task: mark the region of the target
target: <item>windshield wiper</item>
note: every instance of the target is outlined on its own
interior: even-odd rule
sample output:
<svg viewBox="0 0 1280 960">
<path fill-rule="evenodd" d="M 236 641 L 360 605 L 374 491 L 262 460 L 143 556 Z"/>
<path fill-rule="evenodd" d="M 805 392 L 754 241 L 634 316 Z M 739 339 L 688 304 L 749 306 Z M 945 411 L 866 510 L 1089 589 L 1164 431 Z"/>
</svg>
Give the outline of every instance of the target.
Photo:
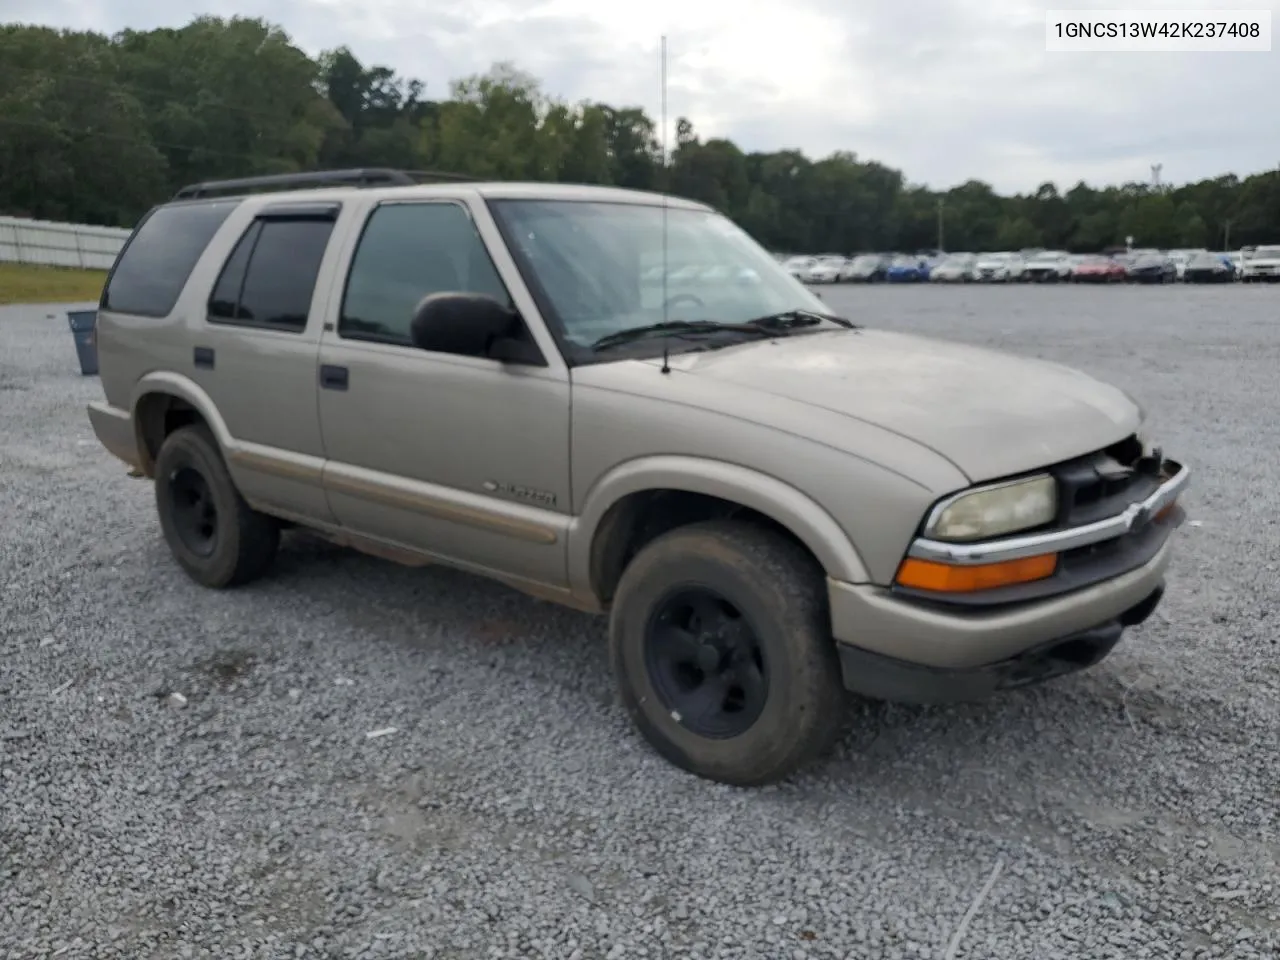
<svg viewBox="0 0 1280 960">
<path fill-rule="evenodd" d="M 697 321 L 670 321 L 654 323 L 621 330 L 601 337 L 592 344 L 592 349 L 597 350 L 637 341 L 653 335 L 662 334 L 677 335 L 728 332 L 748 333 L 758 336 L 768 336 L 771 332 L 761 325 L 747 324 L 725 323 L 707 320 Z"/>
<path fill-rule="evenodd" d="M 824 321 L 829 321 L 848 329 L 856 329 L 858 325 L 847 319 L 839 316 L 800 309 L 796 309 L 763 316 L 747 321 L 747 324 L 772 331 L 802 327 L 816 326 Z"/>
</svg>

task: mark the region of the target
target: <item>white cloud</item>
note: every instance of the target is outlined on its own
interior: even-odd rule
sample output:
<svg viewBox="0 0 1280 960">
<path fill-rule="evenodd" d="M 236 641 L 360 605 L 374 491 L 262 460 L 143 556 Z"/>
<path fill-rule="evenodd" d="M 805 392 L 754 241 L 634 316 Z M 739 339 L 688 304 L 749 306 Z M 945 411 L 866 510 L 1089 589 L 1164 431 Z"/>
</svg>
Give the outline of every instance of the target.
<svg viewBox="0 0 1280 960">
<path fill-rule="evenodd" d="M 1044 180 L 1108 182 L 1146 178 L 1151 163 L 1164 163 L 1164 179 L 1177 182 L 1232 172 L 1245 174 L 1280 166 L 1280 128 L 1268 122 L 1270 101 L 1280 86 L 1280 62 L 1274 54 L 1049 54 L 1044 49 L 1044 8 L 1069 5 L 1067 0 L 857 0 L 758 0 L 750 4 L 711 0 L 659 0 L 613 5 L 593 0 L 270 0 L 214 0 L 196 8 L 184 0 L 3 0 L 8 18 L 105 31 L 180 25 L 197 12 L 261 16 L 281 24 L 309 53 L 346 43 L 364 63 L 382 63 L 427 82 L 429 95 L 445 96 L 449 81 L 507 59 L 541 78 L 548 94 L 642 106 L 659 117 L 659 36 L 669 36 L 669 119 L 687 115 L 702 136 L 730 136 L 746 149 L 800 148 L 817 157 L 841 148 L 903 169 L 911 181 L 944 187 L 972 178 L 988 180 L 1001 190 L 1030 190 Z M 1193 3 L 1127 1 L 1129 6 L 1192 8 Z M 1258 0 L 1232 0 L 1232 8 L 1268 8 Z M 1075 3 L 1080 9 L 1112 7 L 1108 2 Z"/>
</svg>

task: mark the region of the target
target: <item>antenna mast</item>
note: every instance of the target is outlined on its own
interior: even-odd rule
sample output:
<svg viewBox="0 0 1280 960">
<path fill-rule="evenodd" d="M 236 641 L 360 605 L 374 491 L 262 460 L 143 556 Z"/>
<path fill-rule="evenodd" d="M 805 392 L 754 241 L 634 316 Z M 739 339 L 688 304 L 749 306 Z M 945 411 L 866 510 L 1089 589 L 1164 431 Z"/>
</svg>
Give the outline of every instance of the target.
<svg viewBox="0 0 1280 960">
<path fill-rule="evenodd" d="M 661 38 L 660 71 L 661 95 L 661 144 L 663 177 L 662 192 L 662 306 L 664 323 L 668 322 L 668 263 L 667 196 L 669 189 L 669 170 L 667 140 L 667 39 L 664 34 Z M 669 374 L 669 334 L 665 334 L 663 340 L 662 373 Z"/>
</svg>

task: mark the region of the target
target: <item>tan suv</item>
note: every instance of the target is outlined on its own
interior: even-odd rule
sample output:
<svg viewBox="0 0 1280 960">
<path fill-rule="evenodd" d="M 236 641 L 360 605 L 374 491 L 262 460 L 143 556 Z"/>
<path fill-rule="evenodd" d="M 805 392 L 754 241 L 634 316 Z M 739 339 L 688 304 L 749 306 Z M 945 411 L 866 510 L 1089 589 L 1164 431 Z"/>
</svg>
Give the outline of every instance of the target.
<svg viewBox="0 0 1280 960">
<path fill-rule="evenodd" d="M 828 745 L 839 729 L 844 689 L 900 701 L 972 698 L 1094 665 L 1159 603 L 1188 471 L 1143 437 L 1143 410 L 1123 391 L 1056 364 L 857 326 L 836 316 L 730 220 L 697 203 L 613 188 L 436 180 L 399 171 L 359 170 L 193 185 L 142 219 L 111 272 L 97 315 L 103 401 L 89 405 L 91 423 L 105 448 L 154 481 L 160 525 L 174 557 L 193 579 L 211 588 L 243 584 L 267 570 L 284 527 L 296 525 L 400 563 L 446 563 L 583 610 L 608 614 L 612 662 L 625 705 L 646 738 L 670 761 L 706 777 L 743 785 L 779 780 Z"/>
</svg>

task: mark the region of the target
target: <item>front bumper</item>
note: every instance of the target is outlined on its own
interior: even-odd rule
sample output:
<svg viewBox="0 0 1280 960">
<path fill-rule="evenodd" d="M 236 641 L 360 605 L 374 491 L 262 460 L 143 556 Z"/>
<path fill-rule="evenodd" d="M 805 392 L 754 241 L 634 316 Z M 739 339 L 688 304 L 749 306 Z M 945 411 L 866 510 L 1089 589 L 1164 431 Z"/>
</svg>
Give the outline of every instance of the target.
<svg viewBox="0 0 1280 960">
<path fill-rule="evenodd" d="M 977 689 L 995 690 L 1017 684 L 1025 673 L 1045 678 L 1097 663 L 1119 639 L 1121 629 L 1145 619 L 1159 597 L 1171 555 L 1171 535 L 1185 516 L 1177 499 L 1189 483 L 1189 470 L 1172 460 L 1163 460 L 1158 475 L 1147 475 L 1139 499 L 1108 514 L 1108 500 L 1072 508 L 1073 525 L 981 543 L 955 544 L 919 538 L 909 546 L 909 557 L 961 566 L 1006 562 L 1053 553 L 1061 559 L 1053 576 L 1019 585 L 958 595 L 828 581 L 832 629 L 845 669 L 845 685 L 858 692 L 890 699 L 938 699 L 950 682 L 962 699 Z M 1084 459 L 1058 467 L 1065 490 L 1090 475 L 1090 467 Z"/>
<path fill-rule="evenodd" d="M 1159 582 L 1146 596 L 1117 615 L 1084 630 L 1075 631 L 1035 645 L 996 662 L 970 667 L 939 667 L 905 661 L 846 644 L 837 645 L 844 685 L 848 690 L 877 699 L 909 703 L 939 703 L 979 700 L 999 692 L 1040 683 L 1092 667 L 1103 660 L 1118 644 L 1125 628 L 1145 622 L 1163 597 L 1163 582 Z"/>
</svg>

